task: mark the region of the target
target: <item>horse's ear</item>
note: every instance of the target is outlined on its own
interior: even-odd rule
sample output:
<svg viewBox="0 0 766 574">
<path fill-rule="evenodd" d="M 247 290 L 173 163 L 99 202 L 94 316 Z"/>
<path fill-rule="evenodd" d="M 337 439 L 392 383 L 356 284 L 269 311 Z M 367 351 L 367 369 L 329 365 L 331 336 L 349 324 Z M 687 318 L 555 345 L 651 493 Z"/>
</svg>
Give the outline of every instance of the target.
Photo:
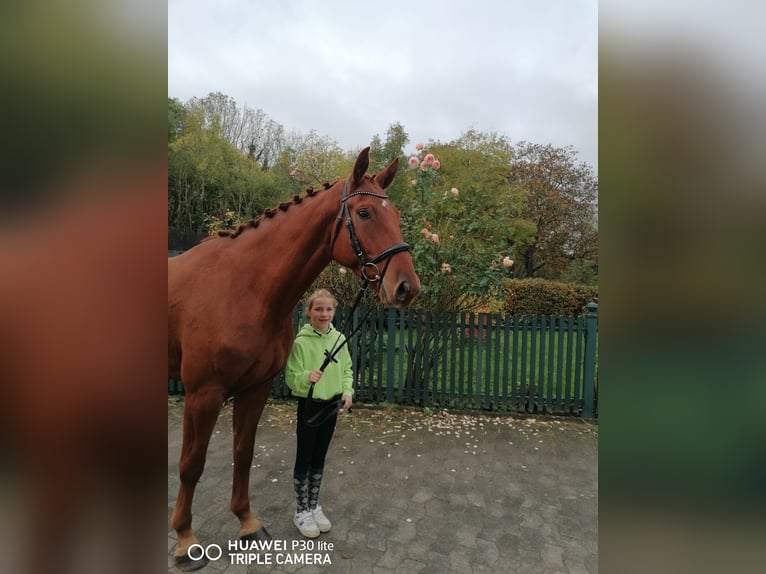
<svg viewBox="0 0 766 574">
<path fill-rule="evenodd" d="M 389 166 L 377 174 L 376 174 L 375 178 L 378 182 L 383 190 L 387 189 L 393 181 L 398 169 L 398 165 L 399 159 L 397 156 L 392 162 Z"/>
<path fill-rule="evenodd" d="M 361 151 L 358 156 L 354 165 L 353 172 L 353 182 L 355 187 L 361 184 L 369 166 L 369 155 L 370 147 L 368 146 Z"/>
</svg>

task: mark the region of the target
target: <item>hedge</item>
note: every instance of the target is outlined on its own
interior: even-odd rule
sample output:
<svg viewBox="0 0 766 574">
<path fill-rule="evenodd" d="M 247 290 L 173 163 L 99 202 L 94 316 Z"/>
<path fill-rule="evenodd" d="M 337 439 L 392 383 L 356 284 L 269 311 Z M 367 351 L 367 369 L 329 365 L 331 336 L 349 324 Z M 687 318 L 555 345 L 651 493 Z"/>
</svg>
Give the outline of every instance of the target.
<svg viewBox="0 0 766 574">
<path fill-rule="evenodd" d="M 522 315 L 579 315 L 586 312 L 585 305 L 591 301 L 598 302 L 598 288 L 594 287 L 558 282 L 535 278 L 529 279 L 511 279 L 503 281 L 504 310 L 509 313 L 516 313 Z"/>
</svg>

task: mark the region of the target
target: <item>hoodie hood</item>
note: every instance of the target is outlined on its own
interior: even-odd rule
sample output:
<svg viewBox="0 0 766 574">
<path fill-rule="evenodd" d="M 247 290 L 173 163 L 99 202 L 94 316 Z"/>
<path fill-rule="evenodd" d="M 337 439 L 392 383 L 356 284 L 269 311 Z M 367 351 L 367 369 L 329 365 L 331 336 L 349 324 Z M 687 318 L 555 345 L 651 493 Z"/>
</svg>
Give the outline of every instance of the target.
<svg viewBox="0 0 766 574">
<path fill-rule="evenodd" d="M 334 335 L 337 337 L 338 333 L 337 329 L 331 324 L 328 329 L 327 333 L 321 333 L 315 330 L 313 326 L 309 323 L 305 323 L 296 336 L 296 338 L 301 337 L 325 338 Z"/>
</svg>

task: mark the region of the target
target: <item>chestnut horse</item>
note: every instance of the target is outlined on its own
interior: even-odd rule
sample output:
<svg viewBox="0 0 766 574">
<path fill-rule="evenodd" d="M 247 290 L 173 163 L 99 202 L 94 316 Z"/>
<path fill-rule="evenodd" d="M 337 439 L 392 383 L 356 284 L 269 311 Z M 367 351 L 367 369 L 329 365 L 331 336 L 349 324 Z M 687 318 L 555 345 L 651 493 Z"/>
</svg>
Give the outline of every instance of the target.
<svg viewBox="0 0 766 574">
<path fill-rule="evenodd" d="M 203 565 L 189 557 L 189 547 L 199 543 L 192 529 L 192 502 L 196 486 L 203 471 L 210 437 L 225 399 L 233 396 L 233 482 L 230 508 L 242 524 L 238 534 L 245 539 L 270 538 L 261 521 L 250 511 L 249 478 L 257 426 L 271 389 L 271 381 L 284 366 L 294 338 L 292 322 L 293 311 L 301 297 L 332 259 L 350 269 L 373 287 L 383 304 L 401 307 L 410 305 L 421 287 L 399 227 L 399 212 L 384 193 L 397 175 L 398 158 L 378 174 L 366 175 L 369 162 L 369 147 L 360 152 L 348 180 L 340 180 L 315 193 L 311 188 L 305 197 L 298 196 L 238 228 L 206 239 L 185 253 L 168 260 L 168 322 L 169 378 L 181 378 L 185 389 L 183 437 L 179 467 L 180 487 L 170 523 L 179 540 L 174 556 L 180 567 L 195 568 Z"/>
</svg>

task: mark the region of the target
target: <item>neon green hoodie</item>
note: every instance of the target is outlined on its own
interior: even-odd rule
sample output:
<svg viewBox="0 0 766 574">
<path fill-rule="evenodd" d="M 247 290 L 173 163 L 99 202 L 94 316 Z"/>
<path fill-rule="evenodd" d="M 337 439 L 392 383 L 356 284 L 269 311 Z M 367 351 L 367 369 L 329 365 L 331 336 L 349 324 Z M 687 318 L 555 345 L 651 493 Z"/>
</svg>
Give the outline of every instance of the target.
<svg viewBox="0 0 766 574">
<path fill-rule="evenodd" d="M 285 371 L 285 379 L 294 396 L 306 397 L 311 384 L 308 378 L 310 372 L 320 368 L 325 358 L 325 351 L 342 344 L 346 339 L 331 324 L 327 333 L 322 334 L 315 330 L 311 324 L 305 324 L 298 333 L 287 361 Z M 352 360 L 346 344 L 335 356 L 337 362 L 330 362 L 321 378 L 314 386 L 313 399 L 328 399 L 338 394 L 353 396 L 353 383 Z"/>
</svg>

